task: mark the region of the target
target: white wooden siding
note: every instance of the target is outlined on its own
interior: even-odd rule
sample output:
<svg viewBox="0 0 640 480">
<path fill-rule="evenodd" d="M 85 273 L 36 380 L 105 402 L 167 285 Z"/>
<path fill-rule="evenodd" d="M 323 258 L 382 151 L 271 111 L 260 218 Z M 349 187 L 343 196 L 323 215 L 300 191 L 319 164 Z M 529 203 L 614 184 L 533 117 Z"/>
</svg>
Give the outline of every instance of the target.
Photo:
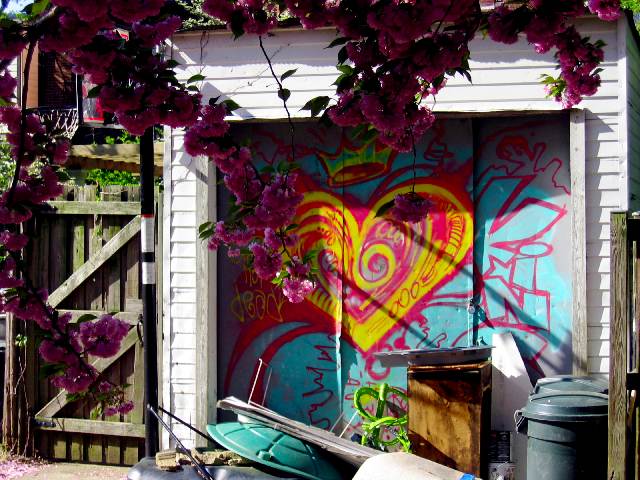
<svg viewBox="0 0 640 480">
<path fill-rule="evenodd" d="M 163 261 L 165 266 L 163 288 L 165 327 L 163 334 L 163 350 L 168 353 L 165 358 L 162 397 L 164 406 L 178 416 L 188 422 L 194 422 L 196 377 L 195 372 L 195 319 L 196 289 L 195 260 L 197 229 L 195 218 L 195 160 L 182 151 L 183 132 L 166 129 L 165 136 L 170 139 L 165 156 L 165 208 L 166 216 L 164 220 L 165 230 L 163 234 L 164 245 L 168 246 Z M 194 440 L 193 433 L 175 421 L 171 421 L 171 427 L 179 438 L 191 445 Z M 163 447 L 169 444 L 168 434 L 163 433 Z"/>
<path fill-rule="evenodd" d="M 586 112 L 586 166 L 587 244 L 588 366 L 590 374 L 608 373 L 609 303 L 609 212 L 626 204 L 620 193 L 626 191 L 626 156 L 622 150 L 628 133 L 619 128 L 624 123 L 625 107 L 619 101 L 626 72 L 621 70 L 620 47 L 627 48 L 625 23 L 605 24 L 593 19 L 583 19 L 577 27 L 583 33 L 606 42 L 602 88 L 597 95 L 584 101 L 580 106 Z M 193 161 L 182 151 L 182 132 L 173 131 L 175 141 L 170 158 L 165 159 L 165 170 L 169 168 L 172 176 L 166 201 L 171 223 L 165 237 L 168 246 L 171 306 L 164 311 L 171 321 L 171 339 L 165 339 L 165 348 L 171 348 L 171 374 L 165 397 L 173 411 L 182 411 L 187 418 L 195 413 L 187 409 L 194 403 L 187 399 L 195 388 L 194 367 L 195 337 L 195 225 L 196 192 Z M 285 116 L 272 79 L 255 37 L 249 36 L 234 40 L 228 32 L 193 32 L 174 36 L 170 45 L 172 57 L 182 63 L 178 75 L 184 79 L 199 73 L 206 77 L 201 86 L 205 99 L 214 96 L 231 97 L 242 106 L 233 117 L 237 119 L 277 119 Z M 509 46 L 478 39 L 471 44 L 472 86 L 460 77 L 452 80 L 438 97 L 435 110 L 441 112 L 545 111 L 561 109 L 557 103 L 545 98 L 539 79 L 543 73 L 556 74 L 552 55 L 539 56 L 523 41 Z M 335 58 L 337 51 L 323 48 L 336 36 L 332 30 L 313 31 L 283 30 L 263 40 L 277 75 L 296 67 L 297 73 L 283 83 L 293 93 L 288 103 L 293 117 L 307 117 L 309 113 L 298 110 L 312 97 L 333 94 L 332 83 L 336 77 Z M 640 128 L 640 118 L 629 121 L 630 128 Z M 633 91 L 629 101 L 640 103 L 640 95 Z M 638 56 L 636 44 L 629 44 L 628 49 Z M 632 181 L 640 182 L 640 170 L 636 170 Z M 183 438 L 189 442 L 194 437 L 185 430 Z M 640 149 L 635 141 L 630 147 L 634 153 Z"/>
</svg>

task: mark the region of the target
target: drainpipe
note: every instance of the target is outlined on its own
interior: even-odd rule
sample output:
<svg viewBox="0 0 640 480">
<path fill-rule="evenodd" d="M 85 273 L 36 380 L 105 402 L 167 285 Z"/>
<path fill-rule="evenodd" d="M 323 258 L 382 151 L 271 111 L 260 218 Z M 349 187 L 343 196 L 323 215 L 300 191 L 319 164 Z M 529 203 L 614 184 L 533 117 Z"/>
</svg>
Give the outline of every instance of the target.
<svg viewBox="0 0 640 480">
<path fill-rule="evenodd" d="M 146 405 L 157 412 L 158 406 L 158 375 L 156 293 L 155 229 L 154 167 L 153 127 L 149 127 L 142 136 L 140 144 L 141 221 L 141 255 L 143 316 L 144 362 L 145 374 L 144 379 L 144 394 Z M 154 457 L 159 448 L 158 428 L 158 421 L 148 408 L 144 408 L 145 416 L 145 457 Z"/>
</svg>

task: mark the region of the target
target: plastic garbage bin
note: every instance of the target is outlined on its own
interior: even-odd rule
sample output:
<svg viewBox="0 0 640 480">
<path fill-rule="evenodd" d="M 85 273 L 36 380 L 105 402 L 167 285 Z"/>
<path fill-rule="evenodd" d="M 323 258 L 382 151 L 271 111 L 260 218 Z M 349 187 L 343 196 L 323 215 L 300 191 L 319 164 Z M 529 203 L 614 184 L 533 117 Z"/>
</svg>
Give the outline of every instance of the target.
<svg viewBox="0 0 640 480">
<path fill-rule="evenodd" d="M 539 379 L 534 388 L 532 394 L 569 391 L 581 391 L 608 394 L 608 380 L 596 377 L 564 375 L 548 377 Z"/>
<path fill-rule="evenodd" d="M 600 393 L 580 391 L 555 391 L 531 395 L 526 406 L 521 410 L 516 411 L 516 427 L 518 431 L 527 434 L 527 478 L 531 480 L 542 479 L 546 480 L 601 479 L 606 477 L 607 461 L 607 422 L 608 396 Z"/>
</svg>

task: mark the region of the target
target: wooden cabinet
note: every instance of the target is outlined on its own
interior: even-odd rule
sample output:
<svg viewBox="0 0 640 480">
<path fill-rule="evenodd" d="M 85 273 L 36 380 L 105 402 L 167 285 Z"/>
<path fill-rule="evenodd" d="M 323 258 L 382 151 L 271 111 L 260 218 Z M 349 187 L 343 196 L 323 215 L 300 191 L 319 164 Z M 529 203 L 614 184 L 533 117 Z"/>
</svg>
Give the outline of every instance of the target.
<svg viewBox="0 0 640 480">
<path fill-rule="evenodd" d="M 408 368 L 408 391 L 409 395 L 408 416 L 409 437 L 415 454 L 478 477 L 486 478 L 487 470 L 487 451 L 490 432 L 491 380 L 491 365 L 489 360 L 481 363 L 453 365 L 423 366 L 413 366 Z"/>
</svg>

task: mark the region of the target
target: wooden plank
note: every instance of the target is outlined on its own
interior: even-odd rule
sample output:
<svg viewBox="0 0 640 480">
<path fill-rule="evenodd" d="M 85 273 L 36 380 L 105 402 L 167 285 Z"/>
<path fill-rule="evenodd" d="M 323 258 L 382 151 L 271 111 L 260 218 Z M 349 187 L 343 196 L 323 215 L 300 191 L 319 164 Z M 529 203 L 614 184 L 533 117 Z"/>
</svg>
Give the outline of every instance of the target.
<svg viewBox="0 0 640 480">
<path fill-rule="evenodd" d="M 135 217 L 97 253 L 91 256 L 87 262 L 75 272 L 49 296 L 49 305 L 55 307 L 71 293 L 83 282 L 130 240 L 133 238 L 140 229 L 140 217 Z"/>
<path fill-rule="evenodd" d="M 85 290 L 85 304 L 87 308 L 104 311 L 104 299 L 105 295 L 102 287 L 103 283 L 102 279 L 103 273 L 102 269 L 98 269 L 84 282 Z M 103 245 L 102 234 L 102 217 L 98 215 L 87 215 L 85 219 L 88 238 L 87 241 L 88 257 L 90 258 L 102 249 Z M 85 461 L 99 462 L 103 462 L 103 456 L 102 439 L 98 437 L 90 435 L 83 435 L 83 455 Z M 98 198 L 97 186 L 86 186 L 84 194 L 86 201 L 91 201 L 96 202 Z M 77 415 L 84 418 L 89 418 L 91 413 L 92 406 L 86 402 L 82 402 L 82 407 L 83 411 Z"/>
<path fill-rule="evenodd" d="M 131 393 L 131 399 L 134 403 L 134 409 L 129 415 L 125 416 L 125 420 L 133 424 L 142 425 L 144 413 L 144 380 L 143 349 L 141 343 L 137 343 L 135 347 L 133 373 L 132 377 L 128 380 L 131 385 L 129 389 Z M 123 443 L 123 464 L 132 465 L 139 461 L 139 441 L 125 440 Z"/>
<path fill-rule="evenodd" d="M 171 391 L 171 350 L 172 330 L 171 305 L 171 283 L 170 279 L 171 271 L 170 265 L 171 257 L 170 239 L 171 235 L 171 210 L 173 175 L 171 164 L 174 158 L 173 151 L 173 129 L 164 126 L 165 144 L 164 156 L 166 164 L 163 174 L 163 179 L 165 187 L 162 193 L 160 202 L 168 207 L 166 212 L 167 220 L 162 222 L 162 228 L 158 230 L 159 243 L 164 244 L 168 247 L 163 250 L 162 258 L 158 258 L 160 262 L 167 267 L 163 272 L 162 290 L 155 289 L 162 301 L 162 308 L 158 310 L 162 315 L 162 334 L 158 336 L 162 341 L 162 351 L 164 352 L 162 368 L 163 375 L 160 383 L 161 389 L 159 393 L 162 399 L 162 407 L 169 411 L 173 411 Z M 160 441 L 160 449 L 170 448 L 170 436 L 166 430 L 162 429 Z M 215 364 L 215 359 L 211 360 Z"/>
<path fill-rule="evenodd" d="M 136 168 L 139 164 L 140 152 L 140 144 L 124 144 L 110 145 L 101 144 L 97 145 L 73 145 L 70 151 L 69 162 L 80 162 L 84 165 L 85 161 L 89 159 L 105 162 L 114 162 L 116 167 L 120 167 L 124 164 L 133 164 Z M 154 165 L 161 168 L 163 165 L 164 142 L 154 142 Z M 104 166 L 100 168 L 108 168 Z"/>
<path fill-rule="evenodd" d="M 78 202 L 58 201 L 51 201 L 46 203 L 50 208 L 42 208 L 38 213 L 44 214 L 67 215 L 136 215 L 140 214 L 140 204 L 136 202 L 122 202 L 106 201 L 102 202 L 82 201 Z"/>
<path fill-rule="evenodd" d="M 573 300 L 572 305 L 573 320 L 572 325 L 572 341 L 573 375 L 588 375 L 588 331 L 587 327 L 586 244 L 585 169 L 586 164 L 585 145 L 585 115 L 584 110 L 573 110 L 570 114 L 570 165 L 571 187 L 571 211 L 572 291 Z"/>
<path fill-rule="evenodd" d="M 98 420 L 93 420 L 69 418 L 53 418 L 53 426 L 41 426 L 40 429 L 44 431 L 75 433 L 121 437 L 138 438 L 144 438 L 144 426 L 130 423 L 120 422 L 106 422 Z M 66 452 L 64 457 L 55 457 L 58 458 L 66 458 Z"/>
<path fill-rule="evenodd" d="M 67 435 L 60 433 L 53 435 L 53 447 L 52 445 L 53 458 L 57 460 L 68 460 L 67 449 L 67 443 L 66 439 Z"/>
<path fill-rule="evenodd" d="M 136 325 L 139 321 L 142 311 L 123 311 L 121 312 L 115 312 L 114 316 L 132 325 Z M 72 317 L 70 323 L 74 323 L 83 315 L 88 314 L 98 316 L 105 314 L 105 311 L 97 310 L 71 310 L 65 309 L 62 311 L 71 313 Z"/>
<path fill-rule="evenodd" d="M 50 289 L 49 268 L 51 260 L 49 253 L 51 222 L 55 220 L 54 217 L 45 218 L 43 217 L 37 217 L 40 223 L 39 230 L 39 237 L 38 254 L 42 260 L 36 264 L 35 261 L 33 267 L 38 270 L 32 278 L 40 284 Z M 50 383 L 49 379 L 42 378 L 38 375 L 38 395 L 37 406 L 41 405 L 47 402 L 54 393 L 54 388 Z M 52 447 L 52 440 L 50 434 L 38 433 L 38 449 L 40 454 L 46 458 L 53 456 Z M 41 361 L 39 356 L 34 360 L 39 369 Z"/>
<path fill-rule="evenodd" d="M 163 233 L 163 197 L 160 188 L 156 187 L 155 191 L 156 231 L 155 241 L 156 277 L 156 290 L 157 333 L 158 369 L 158 385 L 163 386 L 163 375 L 164 358 L 165 352 L 163 346 L 164 317 L 163 306 L 163 254 L 164 256 L 162 239 Z M 159 400 L 159 404 L 163 406 L 163 396 L 160 388 L 158 392 Z"/>
<path fill-rule="evenodd" d="M 196 428 L 204 430 L 207 424 L 216 420 L 217 382 L 215 378 L 216 323 L 211 320 L 215 316 L 210 297 L 214 292 L 209 283 L 209 275 L 216 271 L 210 269 L 210 252 L 207 247 L 206 242 L 198 240 L 196 246 L 196 277 L 199 281 L 196 284 L 196 378 L 203 380 L 196 389 L 196 410 L 195 414 Z M 196 221 L 198 225 L 210 220 L 210 192 L 216 192 L 212 186 L 211 178 L 215 169 L 211 167 L 211 162 L 204 158 L 198 156 L 197 161 L 196 202 Z M 197 435 L 196 440 L 196 446 L 207 446 L 207 440 Z"/>
<path fill-rule="evenodd" d="M 74 434 L 70 436 L 70 460 L 79 462 L 83 460 L 83 436 L 80 434 Z"/>
<path fill-rule="evenodd" d="M 85 221 L 80 215 L 72 218 L 71 223 L 72 227 L 72 249 L 71 272 L 74 272 L 80 268 L 85 262 Z M 76 289 L 72 297 L 71 305 L 75 308 L 83 308 L 85 305 L 85 292 L 84 285 L 80 285 Z M 80 200 L 84 200 L 84 191 L 79 189 L 77 197 L 80 197 Z"/>
<path fill-rule="evenodd" d="M 123 365 L 123 370 L 127 373 L 126 382 L 130 385 L 126 397 L 134 402 L 134 410 L 124 417 L 124 421 L 136 424 L 143 424 L 144 410 L 144 368 L 142 343 L 136 343 L 133 354 L 129 353 L 131 364 Z M 124 265 L 126 281 L 125 286 L 125 308 L 130 309 L 135 307 L 141 309 L 140 272 L 139 268 L 140 260 L 140 242 L 133 241 L 128 244 L 126 252 L 126 261 Z M 133 439 L 124 439 L 122 443 L 123 455 L 123 464 L 132 465 L 138 462 L 140 458 L 140 441 Z M 129 187 L 126 192 L 128 201 L 140 201 L 140 187 Z"/>
<path fill-rule="evenodd" d="M 121 249 L 112 256 L 106 264 L 107 295 L 106 306 L 107 311 L 119 311 L 123 309 L 121 287 L 122 265 L 121 256 L 125 249 Z M 105 463 L 110 464 L 120 464 L 121 445 L 119 437 L 108 436 L 104 438 L 105 456 Z M 122 216 L 110 216 L 104 219 L 103 237 L 106 243 L 116 236 L 121 229 Z M 106 378 L 114 384 L 120 385 L 124 382 L 121 376 L 122 361 L 126 355 L 122 355 L 120 359 L 109 367 Z M 123 187 L 116 185 L 105 187 L 102 195 L 103 201 L 114 202 L 122 200 Z M 103 418 L 104 422 L 120 422 L 120 414 Z"/>
<path fill-rule="evenodd" d="M 627 212 L 612 212 L 611 217 L 611 313 L 609 388 L 608 430 L 609 431 L 608 452 L 608 470 L 607 479 L 612 480 L 626 480 L 626 465 L 627 435 L 626 421 L 627 411 L 627 392 L 625 383 L 627 371 L 627 335 L 630 291 L 629 286 L 629 251 L 627 237 Z"/>
<path fill-rule="evenodd" d="M 632 375 L 635 375 L 637 381 L 633 392 L 635 400 L 634 410 L 631 412 L 633 421 L 633 438 L 634 447 L 628 453 L 631 457 L 629 465 L 635 466 L 631 473 L 636 480 L 640 480 L 640 373 L 640 240 L 636 235 L 633 245 L 634 254 L 633 271 L 634 275 L 633 292 L 633 296 L 635 300 L 635 307 L 633 311 L 635 315 L 633 321 L 635 336 L 632 332 L 631 338 L 635 338 L 632 346 L 633 352 L 632 357 L 635 363 Z M 640 214 L 636 211 L 632 216 L 632 222 L 637 232 L 640 219 Z M 627 389 L 629 389 L 629 377 L 627 380 Z"/>
<path fill-rule="evenodd" d="M 140 261 L 140 242 L 133 241 L 128 243 L 126 250 L 126 255 L 124 265 L 126 272 L 125 276 L 126 278 L 124 292 L 124 308 L 127 310 L 134 310 L 131 305 L 135 303 L 141 304 L 139 263 Z M 126 191 L 127 200 L 139 202 L 140 196 L 140 191 L 139 187 L 128 187 Z"/>
<path fill-rule="evenodd" d="M 67 275 L 67 257 L 68 251 L 65 247 L 67 243 L 67 219 L 63 218 L 58 218 L 52 222 L 51 226 L 48 253 L 50 260 L 50 280 L 49 287 L 51 291 L 56 289 L 64 282 Z M 59 302 L 51 305 L 55 307 Z"/>
<path fill-rule="evenodd" d="M 94 435 L 86 435 L 85 444 L 87 453 L 86 460 L 91 463 L 104 463 L 104 450 L 102 444 L 102 438 L 98 436 Z"/>
<path fill-rule="evenodd" d="M 114 357 L 106 358 L 98 358 L 91 363 L 93 367 L 102 372 L 116 361 L 127 351 L 138 342 L 137 332 L 133 328 L 123 340 L 120 350 Z M 47 419 L 52 417 L 59 412 L 62 408 L 68 404 L 66 397 L 66 392 L 62 391 L 57 395 L 36 413 L 34 417 Z"/>
</svg>

